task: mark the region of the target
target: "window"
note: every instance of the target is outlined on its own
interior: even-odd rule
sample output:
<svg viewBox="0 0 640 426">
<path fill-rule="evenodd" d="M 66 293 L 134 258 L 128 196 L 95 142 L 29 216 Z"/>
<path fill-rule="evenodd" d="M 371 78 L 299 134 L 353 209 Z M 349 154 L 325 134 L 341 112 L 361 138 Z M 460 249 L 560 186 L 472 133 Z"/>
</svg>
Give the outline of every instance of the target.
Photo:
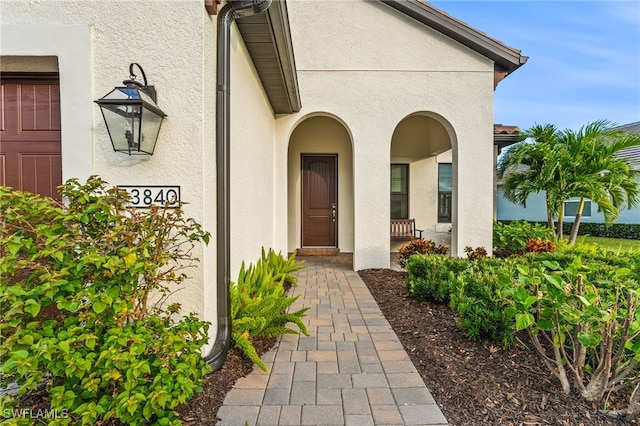
<svg viewBox="0 0 640 426">
<path fill-rule="evenodd" d="M 438 223 L 451 223 L 452 207 L 452 163 L 440 163 L 438 173 Z"/>
<path fill-rule="evenodd" d="M 564 217 L 575 217 L 577 213 L 579 205 L 579 200 L 575 200 L 573 201 L 569 201 L 565 202 L 564 211 Z M 582 217 L 591 217 L 591 200 L 585 200 L 582 215 Z"/>
<path fill-rule="evenodd" d="M 409 164 L 391 164 L 391 219 L 408 219 L 409 211 L 409 193 L 408 189 L 409 183 Z"/>
</svg>

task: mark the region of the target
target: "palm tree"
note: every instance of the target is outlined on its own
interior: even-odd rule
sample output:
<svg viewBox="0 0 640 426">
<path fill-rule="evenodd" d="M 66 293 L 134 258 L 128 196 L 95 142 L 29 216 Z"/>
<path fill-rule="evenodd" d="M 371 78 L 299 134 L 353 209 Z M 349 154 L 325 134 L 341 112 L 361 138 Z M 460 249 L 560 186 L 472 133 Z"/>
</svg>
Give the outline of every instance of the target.
<svg viewBox="0 0 640 426">
<path fill-rule="evenodd" d="M 613 128 L 611 122 L 604 120 L 599 120 L 582 127 L 576 132 L 569 130 L 562 131 L 557 142 L 570 154 L 571 162 L 566 165 L 571 169 L 571 182 L 569 186 L 569 196 L 574 197 L 580 197 L 580 200 L 569 240 L 573 244 L 577 237 L 586 198 L 596 203 L 604 215 L 605 223 L 610 223 L 619 217 L 621 208 L 632 208 L 640 203 L 640 169 L 634 168 L 628 159 L 616 156 L 620 150 L 635 146 L 640 146 L 640 135 L 629 134 Z"/>
<path fill-rule="evenodd" d="M 562 229 L 563 203 L 559 203 L 563 190 L 563 164 L 567 161 L 563 161 L 563 152 L 557 149 L 560 133 L 554 125 L 548 124 L 542 125 L 536 124 L 523 133 L 524 140 L 513 146 L 502 156 L 498 165 L 498 176 L 504 180 L 502 186 L 505 198 L 526 208 L 526 201 L 529 195 L 540 192 L 545 192 L 548 226 L 554 230 L 554 216 L 558 214 L 559 219 L 557 236 L 562 236 Z M 533 142 L 526 141 L 533 138 Z"/>
</svg>

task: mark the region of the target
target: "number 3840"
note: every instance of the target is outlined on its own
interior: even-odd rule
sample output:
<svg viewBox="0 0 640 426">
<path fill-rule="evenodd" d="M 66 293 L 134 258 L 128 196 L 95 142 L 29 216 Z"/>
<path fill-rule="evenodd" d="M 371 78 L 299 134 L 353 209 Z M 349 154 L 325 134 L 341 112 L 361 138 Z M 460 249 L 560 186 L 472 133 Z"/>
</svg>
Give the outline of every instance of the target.
<svg viewBox="0 0 640 426">
<path fill-rule="evenodd" d="M 180 200 L 180 186 L 140 186 L 118 185 L 118 187 L 127 191 L 130 195 L 130 200 L 127 207 L 144 208 L 153 205 L 174 207 L 178 207 Z"/>
</svg>

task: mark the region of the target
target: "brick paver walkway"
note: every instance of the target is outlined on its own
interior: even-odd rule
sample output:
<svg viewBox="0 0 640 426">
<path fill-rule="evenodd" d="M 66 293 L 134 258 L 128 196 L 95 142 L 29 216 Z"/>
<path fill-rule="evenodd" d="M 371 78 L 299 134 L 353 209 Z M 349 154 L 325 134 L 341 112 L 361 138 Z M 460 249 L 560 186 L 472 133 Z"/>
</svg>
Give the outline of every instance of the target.
<svg viewBox="0 0 640 426">
<path fill-rule="evenodd" d="M 277 345 L 262 357 L 271 372 L 266 374 L 257 368 L 248 376 L 239 380 L 236 385 L 228 394 L 218 414 L 220 420 L 217 424 L 227 426 L 264 425 L 447 425 L 446 420 L 366 286 L 357 273 L 351 270 L 351 255 L 329 257 L 304 257 L 307 267 L 298 273 L 298 286 L 292 289 L 293 295 L 301 295 L 292 308 L 310 307 L 305 320 L 310 336 L 286 335 L 281 337 Z"/>
</svg>

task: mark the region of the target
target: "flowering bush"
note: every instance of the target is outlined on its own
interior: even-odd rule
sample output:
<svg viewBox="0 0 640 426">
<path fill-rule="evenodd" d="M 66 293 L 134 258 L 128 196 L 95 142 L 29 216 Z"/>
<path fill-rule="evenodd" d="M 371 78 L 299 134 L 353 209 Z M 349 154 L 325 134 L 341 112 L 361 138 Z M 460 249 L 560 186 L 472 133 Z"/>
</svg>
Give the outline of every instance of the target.
<svg viewBox="0 0 640 426">
<path fill-rule="evenodd" d="M 400 267 L 405 267 L 410 257 L 415 254 L 447 254 L 449 249 L 445 246 L 441 245 L 437 246 L 435 242 L 421 238 L 414 238 L 409 242 L 400 246 L 398 254 L 398 258 L 397 262 Z"/>
<path fill-rule="evenodd" d="M 548 240 L 544 239 L 540 239 L 528 238 L 527 243 L 525 251 L 528 253 L 532 252 L 535 253 L 539 253 L 552 252 L 556 250 L 556 246 L 553 241 Z"/>
</svg>

